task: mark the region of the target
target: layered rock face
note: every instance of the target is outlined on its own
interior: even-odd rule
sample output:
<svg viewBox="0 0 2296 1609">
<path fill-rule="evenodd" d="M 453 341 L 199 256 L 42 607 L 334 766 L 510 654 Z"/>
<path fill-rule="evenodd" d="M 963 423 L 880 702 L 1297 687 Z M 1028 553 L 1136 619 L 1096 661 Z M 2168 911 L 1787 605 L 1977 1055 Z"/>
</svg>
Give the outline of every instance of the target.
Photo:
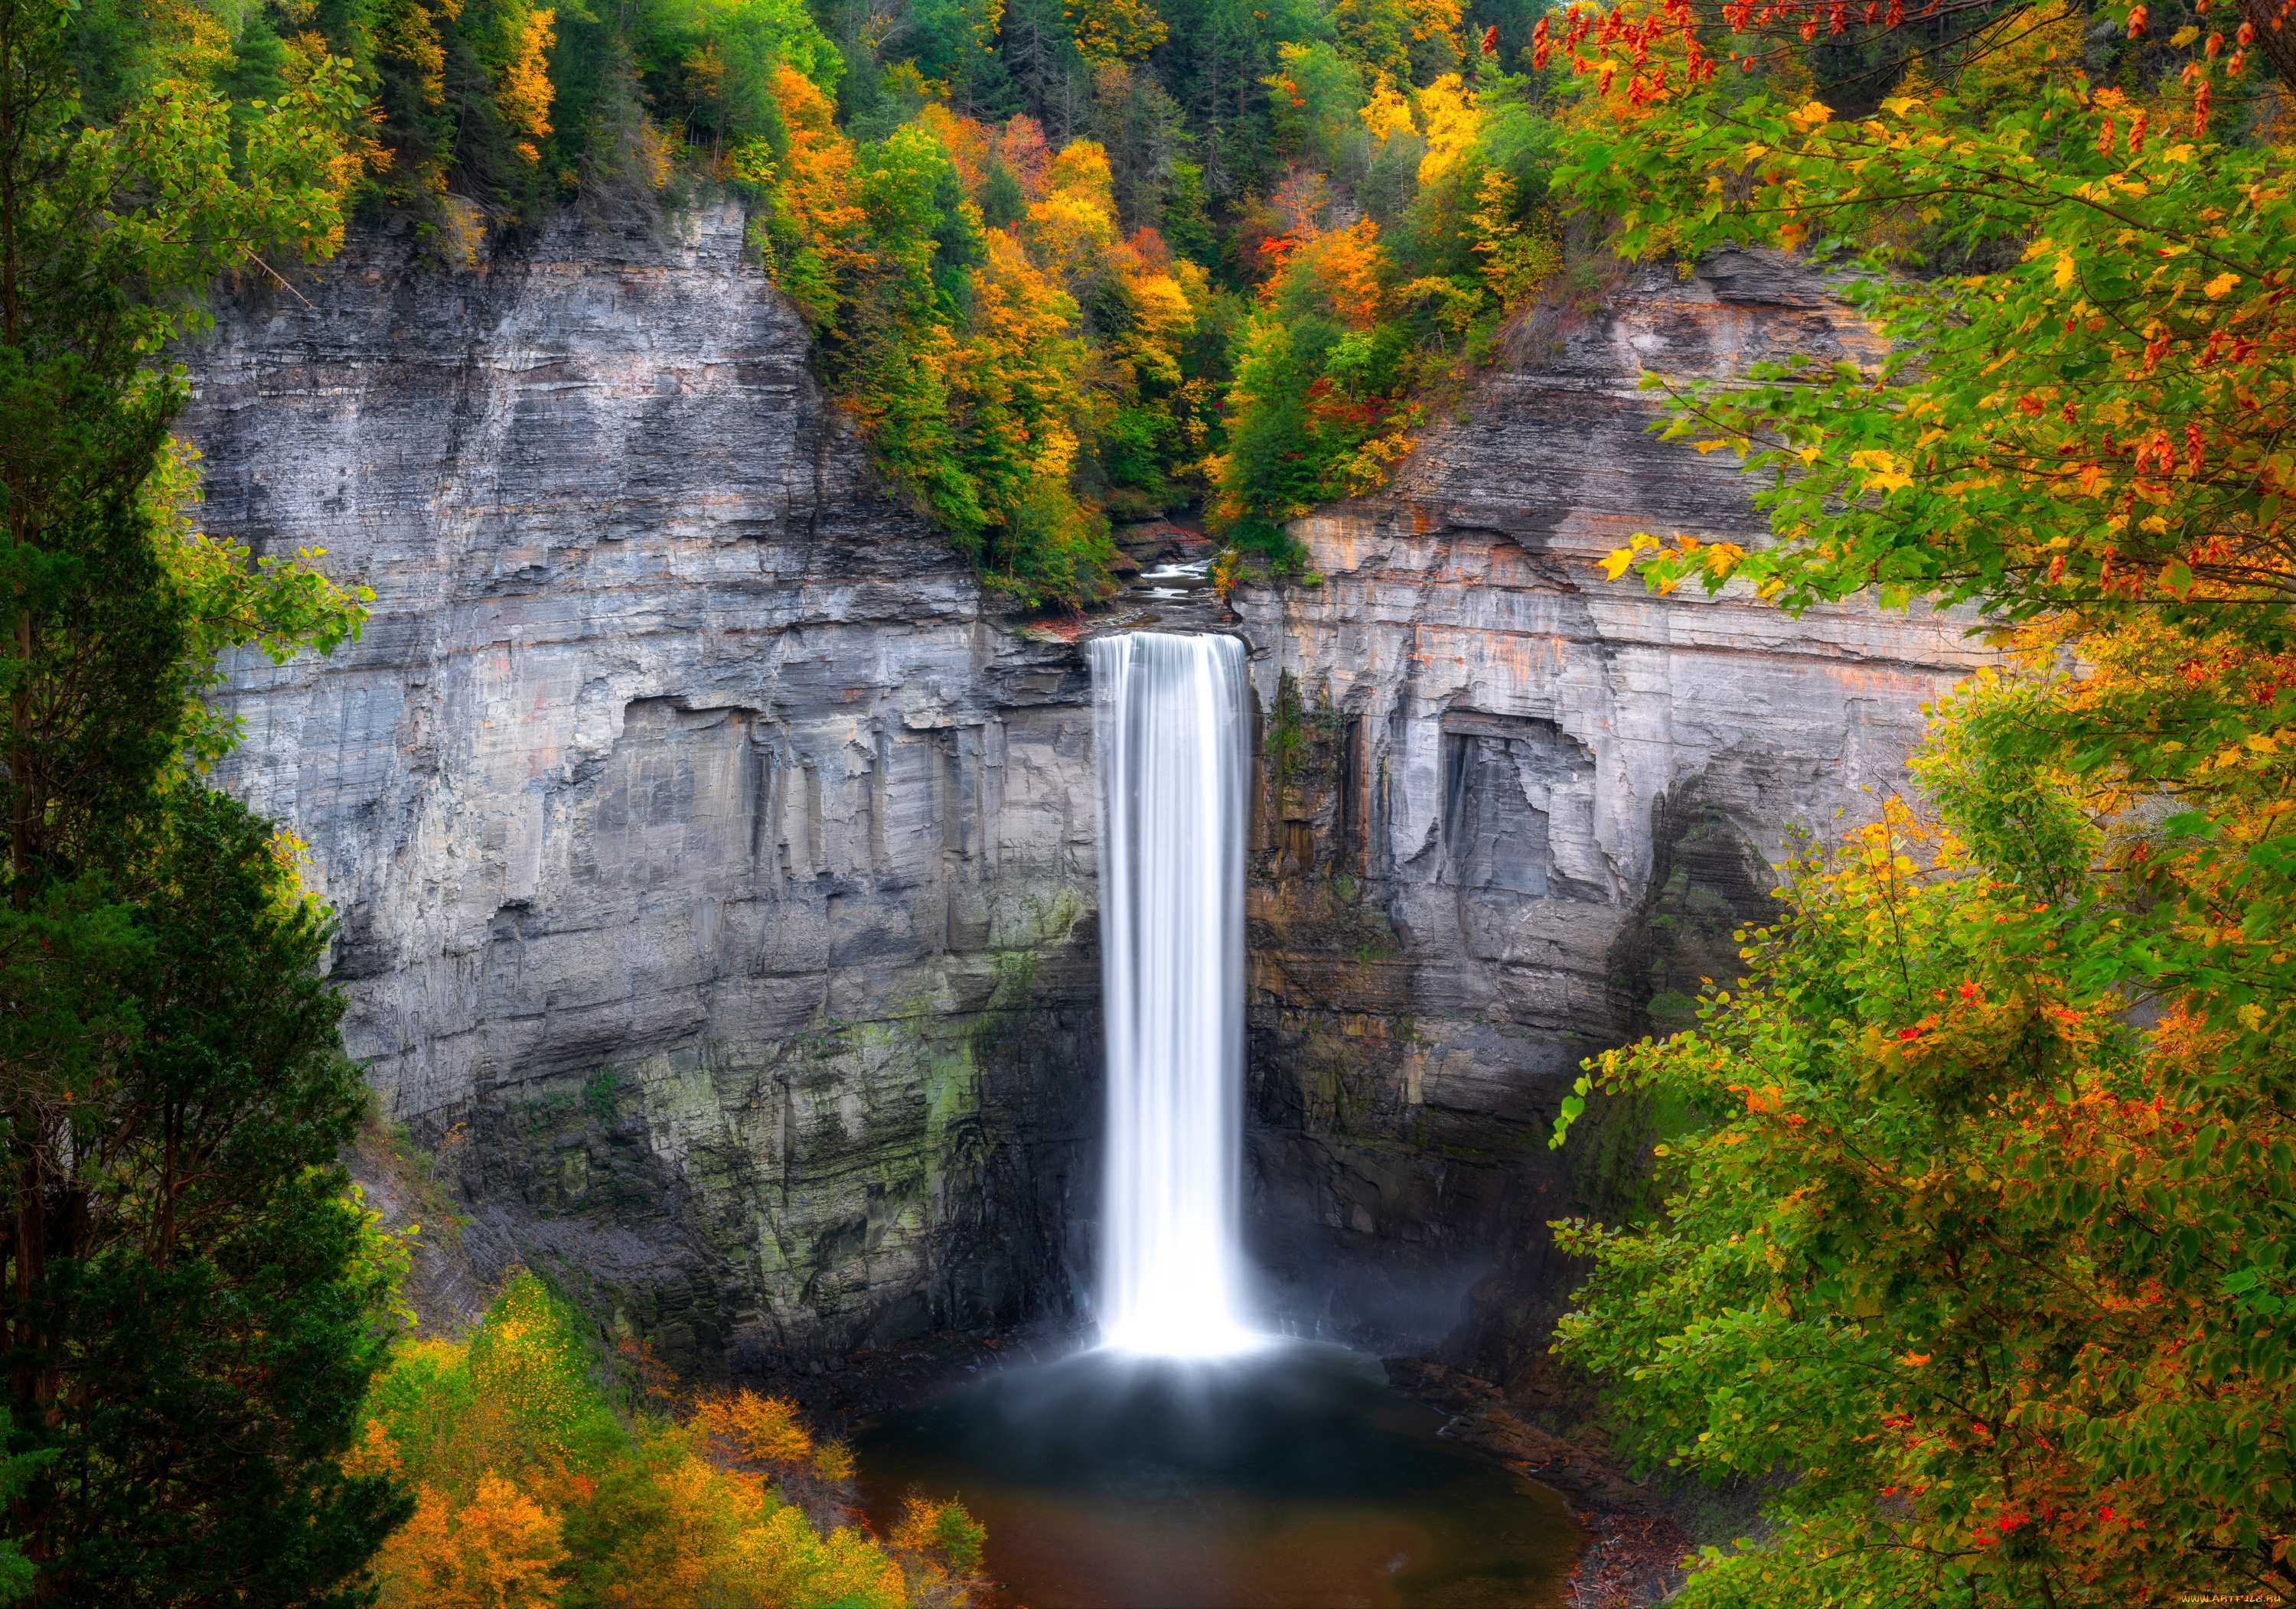
<svg viewBox="0 0 2296 1609">
<path fill-rule="evenodd" d="M 426 268 L 407 239 L 357 241 L 314 287 L 230 303 L 191 363 L 196 399 L 183 430 L 205 453 L 205 527 L 274 552 L 321 545 L 328 573 L 375 589 L 365 638 L 326 660 L 237 666 L 228 698 L 247 734 L 223 781 L 308 840 L 317 889 L 340 916 L 335 969 L 351 1001 L 346 1034 L 391 1115 L 438 1146 L 471 1205 L 481 1271 L 521 1259 L 554 1268 L 682 1367 L 782 1347 L 800 1356 L 1066 1306 L 1079 1160 L 1098 1069 L 1088 684 L 1072 650 L 1032 644 L 988 623 L 968 570 L 932 530 L 873 491 L 852 434 L 808 377 L 802 325 L 741 255 L 742 217 L 726 208 L 636 241 L 562 220 L 532 248 L 473 272 Z"/>
<path fill-rule="evenodd" d="M 427 267 L 409 239 L 366 238 L 301 291 L 231 301 L 191 363 L 209 528 L 271 552 L 324 545 L 329 572 L 376 590 L 365 637 L 327 660 L 237 666 L 227 695 L 248 735 L 223 780 L 308 842 L 316 886 L 338 912 L 348 1037 L 390 1114 L 438 1149 L 473 1220 L 463 1234 L 483 1276 L 519 1259 L 549 1268 L 683 1368 L 805 1360 L 920 1332 L 1076 1311 L 1088 1286 L 1100 1066 L 1088 684 L 1079 652 L 1000 625 L 941 538 L 872 489 L 857 442 L 806 374 L 803 329 L 741 254 L 742 218 L 722 208 L 639 239 L 564 221 L 479 271 Z M 1259 781 L 1250 914 L 1254 1236 L 1292 1315 L 1381 1342 L 1454 1336 L 1456 1355 L 1501 1376 L 1528 1352 L 1563 1283 L 1540 1225 L 1591 1200 L 1640 1143 L 1631 1115 L 1558 1156 L 1544 1139 L 1581 1056 L 1684 1012 L 1700 976 L 1727 972 L 1733 925 L 1760 913 L 1790 826 L 1830 831 L 1898 780 L 1922 704 L 1975 661 L 1961 625 L 1845 608 L 1805 616 L 1604 582 L 1592 562 L 1636 528 L 1748 537 L 1760 527 L 1728 464 L 1647 438 L 1639 370 L 1720 374 L 1767 353 L 1855 347 L 1822 286 L 1770 263 L 1738 257 L 1626 287 L 1601 313 L 1531 333 L 1374 500 L 1329 508 L 1302 527 L 1322 583 L 1240 596 L 1259 702 Z"/>
<path fill-rule="evenodd" d="M 1557 1155 L 1546 1141 L 1582 1057 L 1648 1031 L 1684 1025 L 1702 976 L 1735 977 L 1734 927 L 1769 915 L 1775 872 L 1797 829 L 1830 837 L 1872 815 L 1922 731 L 1920 708 L 1982 659 L 1962 619 L 1831 608 L 1792 618 L 1749 597 L 1651 596 L 1632 579 L 1606 582 L 1596 562 L 1636 530 L 1755 542 L 1763 527 L 1731 462 L 1645 435 L 1657 410 L 1639 374 L 1726 375 L 1784 352 L 1858 357 L 1861 334 L 1813 277 L 1767 257 L 1710 259 L 1690 282 L 1655 272 L 1618 291 L 1598 313 L 1536 326 L 1374 499 L 1326 508 L 1300 527 L 1322 584 L 1241 596 L 1262 715 L 1263 763 L 1250 911 L 1253 1180 L 1261 1254 L 1294 1312 L 1398 1346 L 1441 1335 L 1474 1286 L 1452 1353 L 1500 1378 L 1544 1350 L 1546 1315 L 1570 1282 L 1549 1256 L 1546 1221 L 1596 1205 L 1647 1148 L 1636 1113 L 1613 1113 Z"/>
</svg>

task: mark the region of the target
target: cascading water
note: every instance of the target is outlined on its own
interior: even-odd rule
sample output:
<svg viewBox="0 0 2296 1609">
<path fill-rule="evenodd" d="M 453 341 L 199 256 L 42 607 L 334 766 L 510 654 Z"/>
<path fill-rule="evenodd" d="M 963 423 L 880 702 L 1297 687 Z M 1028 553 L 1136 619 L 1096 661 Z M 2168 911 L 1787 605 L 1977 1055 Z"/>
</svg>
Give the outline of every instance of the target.
<svg viewBox="0 0 2296 1609">
<path fill-rule="evenodd" d="M 1232 636 L 1136 633 L 1095 640 L 1088 649 L 1095 690 L 1108 1105 L 1100 1314 L 1103 1345 L 1121 1352 L 1168 1357 L 1213 1357 L 1250 1350 L 1263 1340 L 1242 1319 L 1243 1281 L 1238 1229 L 1241 1158 L 1243 838 L 1247 759 L 1242 644 Z"/>
</svg>

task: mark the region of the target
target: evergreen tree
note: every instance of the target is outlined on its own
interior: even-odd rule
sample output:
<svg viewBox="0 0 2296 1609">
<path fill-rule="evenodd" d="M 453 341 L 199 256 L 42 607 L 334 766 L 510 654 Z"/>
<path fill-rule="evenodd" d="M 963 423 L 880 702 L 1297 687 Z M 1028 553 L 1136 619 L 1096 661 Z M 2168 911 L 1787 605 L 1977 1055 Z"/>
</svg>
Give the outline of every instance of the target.
<svg viewBox="0 0 2296 1609">
<path fill-rule="evenodd" d="M 168 427 L 184 399 L 181 378 L 153 363 L 166 339 L 201 319 L 206 288 L 220 270 L 275 274 L 261 251 L 323 256 L 340 240 L 339 195 L 352 170 L 340 132 L 355 104 L 342 66 L 315 52 L 288 63 L 284 92 L 238 114 L 185 66 L 217 42 L 200 12 L 153 37 L 153 69 L 108 127 L 85 121 L 66 60 L 69 0 L 0 0 L 0 764 L 10 845 L 0 931 L 0 1343 L 8 1396 L 8 1526 L 40 1604 L 351 1603 L 357 1574 L 405 1507 L 387 1478 L 346 1476 L 338 1464 L 384 1341 L 372 1316 L 387 1281 L 335 1158 L 364 1103 L 335 1031 L 340 1005 L 315 976 L 328 932 L 274 829 L 196 780 L 234 732 L 202 700 L 222 649 L 256 643 L 283 660 L 305 645 L 326 649 L 357 627 L 358 605 L 299 564 L 262 562 L 191 534 L 177 511 L 191 485 Z"/>
</svg>

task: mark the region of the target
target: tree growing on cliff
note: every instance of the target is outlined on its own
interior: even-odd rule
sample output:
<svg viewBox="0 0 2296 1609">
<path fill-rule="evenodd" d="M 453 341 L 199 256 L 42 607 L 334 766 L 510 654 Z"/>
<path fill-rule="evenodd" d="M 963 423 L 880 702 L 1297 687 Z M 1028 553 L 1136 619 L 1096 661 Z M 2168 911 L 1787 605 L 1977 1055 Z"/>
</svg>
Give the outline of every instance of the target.
<svg viewBox="0 0 2296 1609">
<path fill-rule="evenodd" d="M 1747 584 L 1791 608 L 1859 592 L 1982 605 L 2013 668 L 1942 709 L 1925 773 L 1938 822 L 1903 811 L 1794 874 L 1784 922 L 1747 949 L 1752 983 L 1709 994 L 1701 1030 L 1594 1064 L 1587 1089 L 1658 1082 L 1696 1104 L 1698 1130 L 1666 1148 L 1669 1215 L 1644 1233 L 1565 1227 L 1597 1268 L 1562 1344 L 1604 1372 L 1646 1453 L 1713 1472 L 1794 1466 L 1771 1545 L 1706 1563 L 1690 1600 L 2058 1603 L 2296 1586 L 2296 957 L 2286 938 L 2296 892 L 2291 418 L 2295 219 L 2283 110 L 2296 69 L 2284 7 L 2120 9 L 2103 35 L 2061 4 L 1901 8 L 1666 4 L 1550 15 L 1536 48 L 1564 53 L 1587 88 L 1562 177 L 1620 221 L 1628 251 L 1688 257 L 1721 243 L 1803 249 L 1834 264 L 1883 339 L 1872 360 L 1786 365 L 1673 395 L 1671 435 L 1742 458 L 1778 541 L 1759 551 L 1641 535 L 1608 561 L 1658 586 Z"/>
<path fill-rule="evenodd" d="M 257 563 L 186 528 L 189 465 L 167 430 L 184 396 L 180 376 L 158 365 L 164 341 L 198 322 L 217 272 L 266 272 L 264 251 L 323 257 L 338 242 L 352 96 L 339 62 L 311 57 L 274 103 L 237 111 L 188 71 L 159 71 L 107 127 L 83 118 L 63 47 L 70 7 L 55 0 L 0 0 L 0 762 L 9 847 L 0 940 L 0 1355 L 10 1413 L 7 1532 L 29 1561 L 40 1603 L 338 1602 L 403 1507 L 388 1480 L 341 1474 L 357 1401 L 384 1342 L 374 1314 L 390 1274 L 335 1159 L 364 1102 L 335 1032 L 340 1005 L 316 977 L 328 925 L 297 884 L 293 844 L 196 778 L 233 740 L 232 724 L 201 701 L 226 649 L 325 649 L 357 630 L 360 606 L 301 563 Z M 168 47 L 193 57 L 210 42 L 194 13 Z"/>
</svg>

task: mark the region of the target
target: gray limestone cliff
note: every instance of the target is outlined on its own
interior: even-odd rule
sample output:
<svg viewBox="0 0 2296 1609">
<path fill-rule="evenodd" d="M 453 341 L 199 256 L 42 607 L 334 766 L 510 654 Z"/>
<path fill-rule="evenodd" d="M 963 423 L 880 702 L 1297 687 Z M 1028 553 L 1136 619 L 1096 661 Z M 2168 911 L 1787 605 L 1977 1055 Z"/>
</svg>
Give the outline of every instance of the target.
<svg viewBox="0 0 2296 1609">
<path fill-rule="evenodd" d="M 206 527 L 270 551 L 324 546 L 329 572 L 376 590 L 365 637 L 326 661 L 237 665 L 226 695 L 248 734 L 224 781 L 308 842 L 314 885 L 338 912 L 348 1036 L 391 1115 L 441 1156 L 481 1272 L 537 1262 L 682 1367 L 814 1358 L 924 1331 L 1080 1311 L 1088 1300 L 1099 1066 L 1088 687 L 1078 651 L 1003 624 L 938 535 L 873 488 L 851 431 L 808 377 L 801 325 L 741 254 L 742 217 L 721 207 L 637 239 L 564 221 L 479 269 L 426 268 L 409 238 L 363 236 L 311 285 L 225 299 L 214 337 L 187 355 L 196 401 L 182 429 L 205 453 Z M 1587 1197 L 1585 1164 L 1543 1143 L 1578 1058 L 1678 1012 L 1767 890 L 1789 825 L 1824 827 L 1898 780 L 1924 701 L 1972 661 L 1956 627 L 1849 608 L 1792 619 L 1743 600 L 1651 599 L 1591 562 L 1634 528 L 1748 535 L 1759 526 L 1727 466 L 1648 439 L 1638 367 L 1716 373 L 1767 351 L 1855 345 L 1821 285 L 1775 265 L 1742 257 L 1629 286 L 1596 314 L 1534 328 L 1374 499 L 1325 510 L 1302 527 L 1323 581 L 1239 596 L 1259 705 L 1260 776 L 1250 905 L 1253 1233 L 1289 1311 L 1361 1337 L 1433 1339 L 1503 1370 L 1559 1286 L 1540 1224 Z"/>
<path fill-rule="evenodd" d="M 965 566 L 928 527 L 873 490 L 851 431 L 807 375 L 802 325 L 741 256 L 742 216 L 722 208 L 636 242 L 562 220 L 537 245 L 474 272 L 425 269 L 408 239 L 365 237 L 302 291 L 230 301 L 191 365 L 196 399 L 182 429 L 204 453 L 205 527 L 268 551 L 324 546 L 327 570 L 377 593 L 363 641 L 326 660 L 238 666 L 227 695 L 247 733 L 223 780 L 308 841 L 317 888 L 340 915 L 335 971 L 351 1002 L 346 1033 L 391 1115 L 446 1151 L 472 1210 L 481 1268 L 545 1262 L 680 1362 L 781 1347 L 803 1354 L 1062 1309 L 1070 1302 L 1079 1147 L 1097 1056 L 1087 682 L 1073 655 L 994 628 Z"/>
<path fill-rule="evenodd" d="M 1577 316 L 1544 315 L 1404 464 L 1381 496 L 1324 509 L 1298 527 L 1321 584 L 1252 592 L 1238 601 L 1253 641 L 1264 751 L 1250 911 L 1253 1181 L 1260 1254 L 1293 1312 L 1402 1346 L 1450 1335 L 1453 1356 L 1503 1377 L 1544 1351 L 1547 1319 L 1571 1280 L 1550 1256 L 1546 1222 L 1606 1202 L 1647 1137 L 1587 1124 L 1559 1156 L 1546 1138 L 1584 1056 L 1646 1033 L 1685 1025 L 1702 976 L 1734 978 L 1737 926 L 1763 919 L 1791 832 L 1837 833 L 1901 784 L 1926 703 L 1983 659 L 1961 619 L 1825 608 L 1792 618 L 1745 595 L 1652 597 L 1634 579 L 1606 580 L 1597 562 L 1636 530 L 1754 542 L 1763 527 L 1732 463 L 1647 435 L 1658 410 L 1639 375 L 1722 376 L 1787 352 L 1857 358 L 1865 336 L 1813 275 L 1764 255 L 1714 257 L 1690 281 L 1653 270 Z"/>
</svg>

